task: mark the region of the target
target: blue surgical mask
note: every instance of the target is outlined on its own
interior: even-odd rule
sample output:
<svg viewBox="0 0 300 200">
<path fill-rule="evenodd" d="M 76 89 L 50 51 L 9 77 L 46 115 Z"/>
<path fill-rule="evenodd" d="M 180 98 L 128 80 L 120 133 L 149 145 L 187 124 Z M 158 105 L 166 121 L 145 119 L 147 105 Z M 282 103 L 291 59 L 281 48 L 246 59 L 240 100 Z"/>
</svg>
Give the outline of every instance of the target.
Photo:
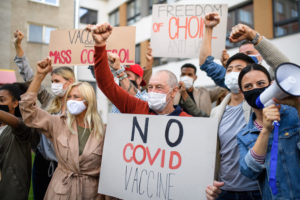
<svg viewBox="0 0 300 200">
<path fill-rule="evenodd" d="M 257 55 L 247 55 L 252 58 L 252 59 L 256 64 L 260 64 L 260 60 L 259 62 L 258 57 L 260 55 L 256 54 Z"/>
</svg>

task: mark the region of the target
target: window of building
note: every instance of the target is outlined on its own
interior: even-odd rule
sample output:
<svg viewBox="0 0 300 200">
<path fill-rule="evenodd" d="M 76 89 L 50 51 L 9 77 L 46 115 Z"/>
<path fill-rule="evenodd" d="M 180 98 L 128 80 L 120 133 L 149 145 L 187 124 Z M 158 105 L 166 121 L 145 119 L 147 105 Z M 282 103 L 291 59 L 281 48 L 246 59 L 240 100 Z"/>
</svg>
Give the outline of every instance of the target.
<svg viewBox="0 0 300 200">
<path fill-rule="evenodd" d="M 273 0 L 273 9 L 274 17 L 273 15 L 274 25 L 274 37 L 278 37 L 298 32 L 300 31 L 300 25 L 299 27 L 300 21 L 299 13 L 300 11 L 300 1 L 298 0 Z"/>
<path fill-rule="evenodd" d="M 130 25 L 138 21 L 141 18 L 140 14 L 141 15 L 140 11 L 141 9 L 141 0 L 132 0 L 127 3 L 127 25 Z"/>
<path fill-rule="evenodd" d="M 97 24 L 97 12 L 96 10 L 92 10 L 87 8 L 80 7 L 79 12 L 80 23 L 85 24 Z"/>
<path fill-rule="evenodd" d="M 52 5 L 59 6 L 59 0 L 31 0 L 31 1 L 47 4 Z"/>
<path fill-rule="evenodd" d="M 253 16 L 253 4 L 252 2 L 250 3 L 244 4 L 229 10 L 228 15 L 227 28 L 226 47 L 227 48 L 233 48 L 239 46 L 239 44 L 233 43 L 232 44 L 229 40 L 230 32 L 231 34 L 232 27 L 240 23 L 244 24 L 252 28 L 254 27 Z"/>
<path fill-rule="evenodd" d="M 50 40 L 50 34 L 52 30 L 56 30 L 56 28 L 43 25 L 29 24 L 28 35 L 28 41 L 31 42 L 42 43 L 49 44 Z"/>
<path fill-rule="evenodd" d="M 149 6 L 149 14 L 153 14 L 152 13 L 153 4 L 164 4 L 168 1 L 164 0 L 148 0 Z"/>
<path fill-rule="evenodd" d="M 140 44 L 136 44 L 135 51 L 135 62 L 136 64 L 140 64 L 141 58 L 140 60 L 141 56 L 140 51 L 141 51 L 140 46 Z"/>
<path fill-rule="evenodd" d="M 114 11 L 109 14 L 109 21 L 110 25 L 115 26 L 119 26 L 119 22 L 120 24 L 119 19 L 119 9 L 118 9 Z"/>
</svg>

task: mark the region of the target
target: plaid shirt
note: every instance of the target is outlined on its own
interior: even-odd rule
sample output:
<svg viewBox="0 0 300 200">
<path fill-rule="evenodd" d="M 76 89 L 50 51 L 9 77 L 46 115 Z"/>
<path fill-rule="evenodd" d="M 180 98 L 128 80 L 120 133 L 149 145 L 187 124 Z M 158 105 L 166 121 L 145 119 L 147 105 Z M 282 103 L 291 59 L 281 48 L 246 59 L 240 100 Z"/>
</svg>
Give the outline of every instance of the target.
<svg viewBox="0 0 300 200">
<path fill-rule="evenodd" d="M 143 92 L 138 91 L 135 96 L 140 99 L 144 101 L 147 101 L 147 94 L 146 90 L 141 91 Z M 112 109 L 111 113 L 121 113 L 118 108 L 114 105 L 112 105 Z"/>
</svg>

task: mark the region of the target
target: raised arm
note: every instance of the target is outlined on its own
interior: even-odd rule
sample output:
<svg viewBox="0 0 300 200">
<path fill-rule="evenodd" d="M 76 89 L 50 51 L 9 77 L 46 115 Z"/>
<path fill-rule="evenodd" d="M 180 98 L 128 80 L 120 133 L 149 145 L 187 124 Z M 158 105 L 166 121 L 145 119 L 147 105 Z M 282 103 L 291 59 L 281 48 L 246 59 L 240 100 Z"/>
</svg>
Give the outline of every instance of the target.
<svg viewBox="0 0 300 200">
<path fill-rule="evenodd" d="M 16 58 L 15 56 L 14 61 L 19 69 L 20 74 L 25 82 L 30 81 L 33 79 L 34 74 L 32 69 L 28 61 L 28 60 L 24 54 L 21 43 L 24 36 L 22 32 L 17 30 L 14 34 L 15 40 Z M 42 85 L 38 93 L 38 99 L 42 106 L 40 107 L 45 108 L 46 108 L 49 103 L 53 98 L 53 95 L 46 90 Z"/>
<path fill-rule="evenodd" d="M 22 39 L 24 38 L 24 34 L 21 31 L 17 30 L 14 33 L 15 40 L 14 44 L 16 52 L 16 57 L 14 58 L 14 62 L 15 62 L 19 69 L 20 74 L 22 77 L 24 81 L 29 81 L 33 78 L 34 74 L 32 68 L 31 68 L 27 59 L 24 55 L 24 52 L 22 46 Z"/>
<path fill-rule="evenodd" d="M 204 19 L 205 26 L 205 30 L 200 51 L 199 60 L 200 69 L 206 72 L 208 76 L 212 78 L 216 84 L 222 87 L 226 88 L 226 86 L 224 82 L 225 80 L 224 76 L 225 78 L 226 71 L 224 67 L 214 62 L 214 58 L 211 55 L 211 51 L 212 53 L 211 47 L 213 28 L 218 25 L 220 21 L 220 16 L 216 13 L 210 13 L 205 16 L 205 21 Z"/>
<path fill-rule="evenodd" d="M 109 68 L 107 55 L 106 50 L 106 41 L 110 35 L 112 31 L 112 27 L 108 24 L 103 24 L 98 26 L 88 26 L 87 29 L 88 31 L 92 31 L 92 34 L 95 41 L 95 56 L 94 54 L 95 64 L 94 66 L 95 70 L 95 76 L 98 86 L 110 101 L 123 113 L 130 113 L 143 114 L 148 111 L 149 108 L 147 103 L 137 98 L 130 95 L 115 83 L 113 76 Z"/>
<path fill-rule="evenodd" d="M 20 108 L 20 110 L 22 114 L 23 120 L 26 125 L 30 127 L 37 128 L 41 129 L 43 134 L 44 134 L 48 137 L 51 137 L 53 128 L 53 124 L 55 124 L 55 118 L 58 116 L 52 116 L 47 112 L 41 109 L 36 105 L 37 93 L 39 90 L 42 82 L 48 73 L 52 71 L 51 61 L 49 57 L 37 63 L 37 71 L 27 91 L 24 95 L 21 96 L 21 101 L 19 102 Z"/>
<path fill-rule="evenodd" d="M 254 46 L 256 48 L 263 58 L 272 69 L 275 70 L 278 65 L 284 62 L 289 62 L 289 59 L 276 47 L 267 39 L 259 34 L 258 32 L 247 26 L 243 24 L 238 24 L 232 28 L 232 31 L 229 38 L 231 42 L 236 43 L 241 41 L 244 40 L 252 41 L 258 33 L 259 37 L 259 38 L 257 42 Z"/>
<path fill-rule="evenodd" d="M 143 79 L 145 80 L 146 84 L 145 88 L 147 88 L 149 81 L 152 75 L 152 68 L 154 60 L 152 54 L 152 49 L 150 45 L 150 43 L 147 49 L 146 58 L 146 65 L 144 69 Z"/>
<path fill-rule="evenodd" d="M 135 96 L 138 91 L 136 87 L 131 83 L 127 76 L 126 72 L 124 71 L 118 75 L 118 76 L 121 87 L 130 94 L 130 95 Z M 116 71 L 121 70 L 120 59 L 118 55 L 114 53 L 108 53 L 108 62 L 109 62 L 111 67 Z"/>
<path fill-rule="evenodd" d="M 212 38 L 213 28 L 219 24 L 220 20 L 220 18 L 218 14 L 216 13 L 210 13 L 205 16 L 204 25 L 205 23 L 205 31 L 200 51 L 199 59 L 199 63 L 200 65 L 204 64 L 205 61 L 208 56 L 211 56 L 211 51 L 212 53 L 211 46 Z"/>
<path fill-rule="evenodd" d="M 21 45 L 22 39 L 24 38 L 24 34 L 21 31 L 17 30 L 14 33 L 15 41 L 14 43 L 16 51 L 16 56 L 19 57 L 23 57 L 24 53 L 24 52 Z"/>
</svg>

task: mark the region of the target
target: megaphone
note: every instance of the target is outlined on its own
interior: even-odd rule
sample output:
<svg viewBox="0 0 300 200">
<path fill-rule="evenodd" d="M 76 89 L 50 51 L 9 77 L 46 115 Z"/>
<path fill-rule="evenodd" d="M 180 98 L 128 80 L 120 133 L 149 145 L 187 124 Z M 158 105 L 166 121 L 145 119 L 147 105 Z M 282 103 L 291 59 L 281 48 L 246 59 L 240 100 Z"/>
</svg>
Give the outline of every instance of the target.
<svg viewBox="0 0 300 200">
<path fill-rule="evenodd" d="M 279 100 L 284 98 L 288 96 L 300 96 L 300 66 L 297 65 L 292 63 L 281 63 L 277 68 L 275 74 L 275 79 L 274 83 L 270 86 L 256 99 L 256 103 L 257 107 L 261 109 L 270 105 L 275 104 L 275 102 L 271 99 L 274 98 L 279 99 Z"/>
</svg>

